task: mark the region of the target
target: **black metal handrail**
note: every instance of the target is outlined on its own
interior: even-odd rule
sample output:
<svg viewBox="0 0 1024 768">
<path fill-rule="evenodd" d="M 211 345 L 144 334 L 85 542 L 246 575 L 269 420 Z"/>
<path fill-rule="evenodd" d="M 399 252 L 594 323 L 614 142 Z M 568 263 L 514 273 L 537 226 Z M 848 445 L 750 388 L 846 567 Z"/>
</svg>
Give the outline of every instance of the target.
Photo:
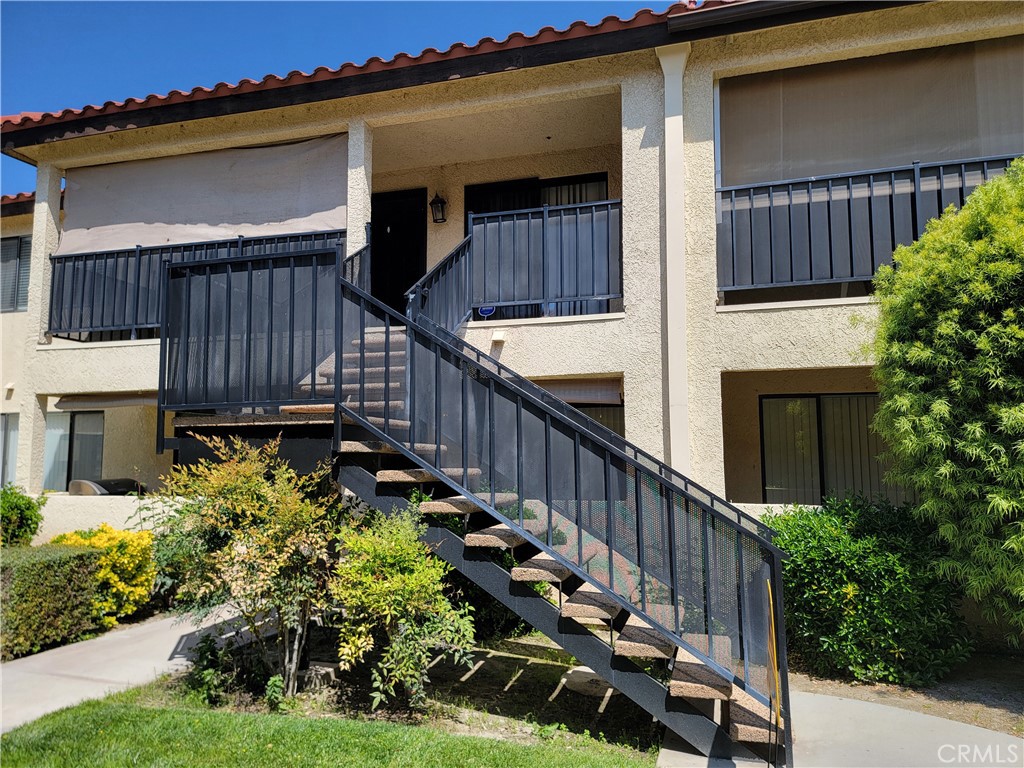
<svg viewBox="0 0 1024 768">
<path fill-rule="evenodd" d="M 430 327 L 404 318 L 345 280 L 340 281 L 337 375 L 350 383 L 344 395 L 339 389 L 338 420 L 343 412 L 421 466 L 457 472 L 436 474 L 455 491 L 476 496 L 488 512 L 649 624 L 670 641 L 697 654 L 705 663 L 765 703 L 774 696 L 759 673 L 769 665 L 768 628 L 773 618 L 780 631 L 778 652 L 783 676 L 783 709 L 788 711 L 781 591 L 781 551 L 774 545 L 713 508 L 511 381 L 476 356 L 468 355 Z M 342 351 L 366 348 L 376 341 L 374 367 L 385 381 L 368 382 L 358 354 L 343 358 Z M 775 593 L 775 615 L 768 615 L 766 586 L 770 582 Z M 531 516 L 547 521 L 543 534 L 527 522 Z M 481 469 L 482 485 L 472 487 L 470 468 Z M 502 505 L 500 493 L 516 493 L 516 502 Z M 370 418 L 383 405 L 384 418 Z"/>
<path fill-rule="evenodd" d="M 344 245 L 344 231 L 327 231 L 185 243 L 88 253 L 54 255 L 50 257 L 52 272 L 50 285 L 49 332 L 51 336 L 75 338 L 98 332 L 126 332 L 133 336 L 140 331 L 160 329 L 162 317 L 160 286 L 164 261 L 174 263 L 232 257 L 251 257 L 273 253 L 299 253 Z"/>
<path fill-rule="evenodd" d="M 608 445 L 692 495 L 701 498 L 705 505 L 769 541 L 775 533 L 764 523 L 697 483 L 646 451 L 627 441 L 623 436 L 585 414 L 534 382 L 522 376 L 452 332 L 440 326 L 424 315 L 420 315 L 416 321 L 426 325 L 453 347 L 516 386 L 530 393 L 535 399 L 581 428 L 601 438 Z"/>
<path fill-rule="evenodd" d="M 440 326 L 452 331 L 478 310 L 492 312 L 499 308 L 531 308 L 543 314 L 551 307 L 568 308 L 573 314 L 607 312 L 610 302 L 622 299 L 621 248 L 621 200 L 603 201 L 469 215 L 469 236 L 407 292 L 411 316 L 425 315 Z"/>
<path fill-rule="evenodd" d="M 348 255 L 342 260 L 340 273 L 343 278 L 367 291 L 371 290 L 372 262 L 371 246 L 368 244 L 353 253 Z"/>
<path fill-rule="evenodd" d="M 960 206 L 977 185 L 1004 171 L 1014 157 L 1010 155 L 947 162 L 915 163 L 894 167 L 723 187 L 717 189 L 718 211 L 717 239 L 719 291 L 731 291 L 871 280 L 879 266 L 892 263 L 892 253 L 900 244 L 909 244 L 923 234 L 926 223 L 950 205 Z"/>
</svg>

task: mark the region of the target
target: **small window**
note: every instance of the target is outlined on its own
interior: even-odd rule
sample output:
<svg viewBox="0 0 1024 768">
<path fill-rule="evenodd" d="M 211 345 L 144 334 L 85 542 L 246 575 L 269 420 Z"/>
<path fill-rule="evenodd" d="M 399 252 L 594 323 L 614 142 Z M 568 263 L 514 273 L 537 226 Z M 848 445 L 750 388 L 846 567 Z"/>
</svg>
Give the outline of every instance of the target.
<svg viewBox="0 0 1024 768">
<path fill-rule="evenodd" d="M 884 443 L 871 427 L 878 404 L 878 394 L 853 394 L 849 395 L 765 396 L 761 399 L 761 421 L 763 497 L 765 503 L 819 504 L 825 496 L 862 495 L 871 498 L 884 497 L 896 504 L 911 500 L 910 493 L 884 482 L 888 466 L 879 458 L 885 452 Z"/>
<path fill-rule="evenodd" d="M 6 312 L 26 310 L 30 268 L 31 240 L 30 236 L 3 238 L 0 242 L 0 311 Z"/>
<path fill-rule="evenodd" d="M 103 431 L 103 412 L 51 412 L 46 415 L 46 430 L 44 472 L 44 489 L 54 491 L 66 491 L 71 480 L 100 480 L 102 475 Z"/>
<path fill-rule="evenodd" d="M 13 482 L 15 478 L 18 444 L 19 424 L 19 414 L 1 414 L 0 419 L 0 485 Z"/>
</svg>

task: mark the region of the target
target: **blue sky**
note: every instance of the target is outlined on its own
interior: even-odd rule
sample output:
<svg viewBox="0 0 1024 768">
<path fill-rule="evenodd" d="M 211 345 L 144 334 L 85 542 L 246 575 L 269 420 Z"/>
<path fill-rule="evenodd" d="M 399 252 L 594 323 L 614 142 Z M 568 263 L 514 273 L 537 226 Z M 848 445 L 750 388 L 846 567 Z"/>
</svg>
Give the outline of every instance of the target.
<svg viewBox="0 0 1024 768">
<path fill-rule="evenodd" d="M 6 0 L 0 4 L 0 110 L 5 116 L 26 111 L 51 111 L 183 89 L 300 70 L 308 72 L 318 66 L 335 67 L 346 61 L 361 63 L 373 55 L 388 58 L 400 51 L 416 53 L 429 46 L 443 50 L 456 41 L 473 43 L 486 35 L 500 40 L 515 30 L 531 34 L 547 24 L 561 29 L 579 18 L 592 23 L 608 15 L 631 17 L 640 8 L 666 9 L 669 1 L 649 2 L 365 2 L 21 2 Z M 34 168 L 4 155 L 0 169 L 3 195 L 34 189 Z"/>
</svg>

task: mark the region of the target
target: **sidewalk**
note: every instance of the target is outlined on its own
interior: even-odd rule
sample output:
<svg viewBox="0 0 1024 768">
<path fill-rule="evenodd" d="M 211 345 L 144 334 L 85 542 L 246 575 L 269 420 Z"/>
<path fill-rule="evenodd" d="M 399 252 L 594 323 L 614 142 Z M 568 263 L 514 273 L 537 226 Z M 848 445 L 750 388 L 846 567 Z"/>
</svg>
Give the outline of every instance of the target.
<svg viewBox="0 0 1024 768">
<path fill-rule="evenodd" d="M 908 710 L 870 702 L 802 692 L 793 692 L 790 697 L 795 731 L 794 765 L 798 768 L 941 768 L 946 765 L 961 768 L 1017 768 L 1024 765 L 1024 740 L 1013 736 Z M 657 768 L 729 768 L 734 765 L 747 766 L 746 762 L 710 761 L 686 751 L 686 745 L 671 733 L 665 740 L 657 762 Z"/>
<path fill-rule="evenodd" d="M 4 663 L 0 667 L 0 694 L 2 698 L 2 715 L 0 724 L 5 732 L 50 712 L 151 681 L 163 674 L 181 669 L 186 665 L 188 652 L 206 628 L 218 622 L 212 619 L 198 629 L 187 620 L 169 617 L 109 632 L 94 639 L 76 643 Z"/>
</svg>

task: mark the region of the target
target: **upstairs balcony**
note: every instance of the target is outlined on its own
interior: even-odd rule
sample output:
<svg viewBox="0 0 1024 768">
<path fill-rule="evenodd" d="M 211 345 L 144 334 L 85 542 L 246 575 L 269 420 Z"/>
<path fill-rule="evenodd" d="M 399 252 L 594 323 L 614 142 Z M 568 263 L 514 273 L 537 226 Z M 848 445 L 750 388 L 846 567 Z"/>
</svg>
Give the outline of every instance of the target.
<svg viewBox="0 0 1024 768">
<path fill-rule="evenodd" d="M 879 169 L 723 187 L 717 190 L 718 219 L 717 232 L 718 288 L 727 303 L 797 297 L 796 291 L 767 290 L 839 286 L 843 296 L 850 285 L 870 281 L 880 266 L 891 264 L 893 252 L 898 246 L 911 243 L 923 234 L 927 222 L 950 205 L 961 206 L 975 187 L 1004 171 L 1015 157 L 1006 155 L 949 162 L 918 163 Z"/>
</svg>

